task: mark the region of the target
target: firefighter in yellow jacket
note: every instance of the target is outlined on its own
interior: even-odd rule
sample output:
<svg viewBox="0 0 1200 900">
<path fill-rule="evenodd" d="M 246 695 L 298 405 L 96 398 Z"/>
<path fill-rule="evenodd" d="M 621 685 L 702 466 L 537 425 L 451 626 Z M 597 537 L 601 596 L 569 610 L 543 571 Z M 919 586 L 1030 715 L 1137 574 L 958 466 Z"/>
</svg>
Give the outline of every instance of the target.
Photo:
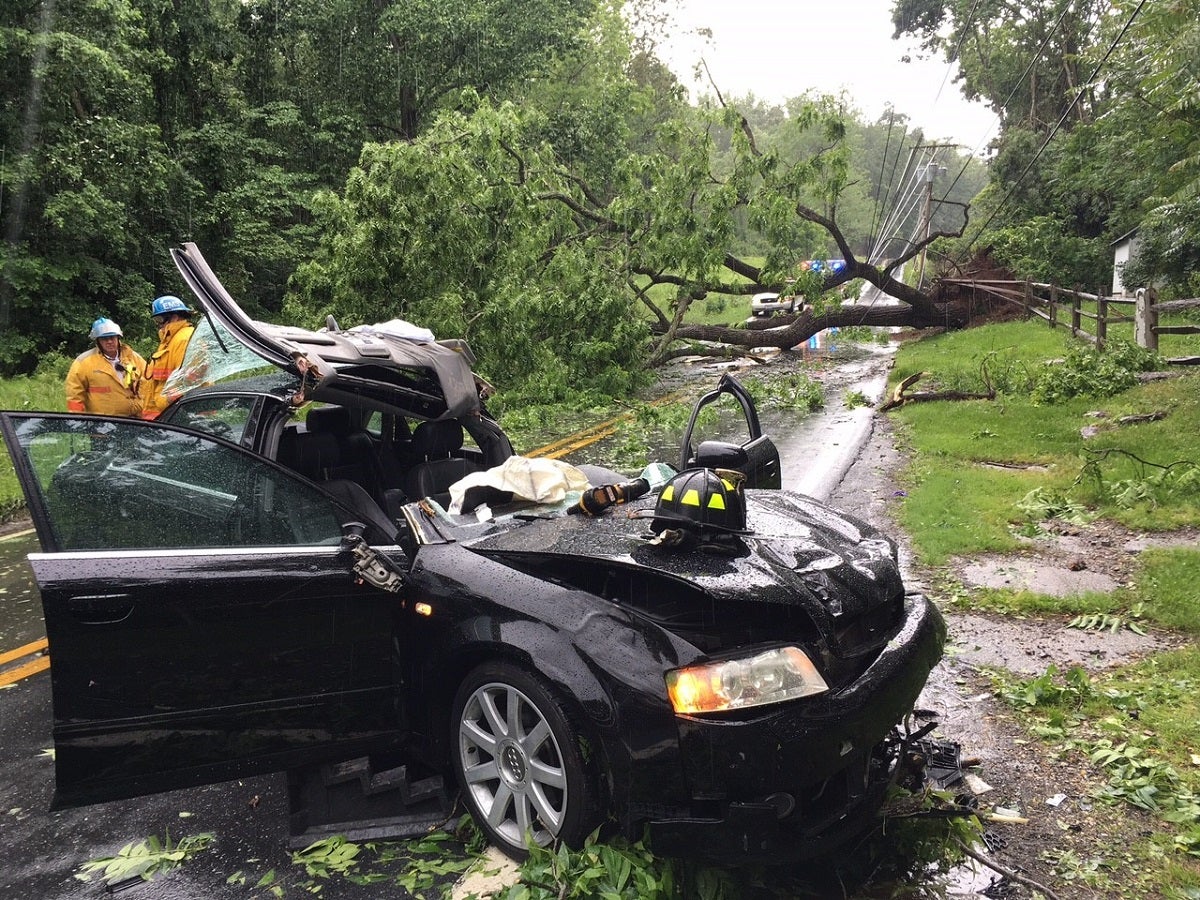
<svg viewBox="0 0 1200 900">
<path fill-rule="evenodd" d="M 181 365 L 194 328 L 190 319 L 192 312 L 178 297 L 166 295 L 153 300 L 151 314 L 158 328 L 159 345 L 149 359 L 142 391 L 142 418 L 155 419 L 174 398 L 164 395 L 164 386 L 169 375 Z"/>
<path fill-rule="evenodd" d="M 143 410 L 139 390 L 146 364 L 143 358 L 122 341 L 123 331 L 112 319 L 98 318 L 92 325 L 89 336 L 95 343 L 95 347 L 79 355 L 70 367 L 65 384 L 67 411 L 136 417 Z"/>
</svg>

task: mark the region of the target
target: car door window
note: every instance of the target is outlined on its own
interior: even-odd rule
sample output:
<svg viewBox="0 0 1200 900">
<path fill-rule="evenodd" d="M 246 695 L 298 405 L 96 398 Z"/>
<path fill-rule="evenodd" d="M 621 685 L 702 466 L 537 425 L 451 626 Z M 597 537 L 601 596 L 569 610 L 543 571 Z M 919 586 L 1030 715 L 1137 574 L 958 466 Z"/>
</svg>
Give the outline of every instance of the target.
<svg viewBox="0 0 1200 900">
<path fill-rule="evenodd" d="M 59 550 L 196 548 L 234 546 L 337 545 L 342 528 L 331 501 L 318 490 L 244 450 L 223 445 L 203 435 L 139 421 L 57 416 L 20 418 L 14 433 Z"/>
<path fill-rule="evenodd" d="M 684 470 L 695 466 L 736 469 L 746 477 L 746 488 L 780 488 L 782 483 L 779 453 L 769 436 L 763 434 L 753 397 L 732 375 L 725 373 L 719 382 L 717 389 L 706 394 L 696 401 L 682 439 L 679 469 Z M 707 439 L 702 442 L 698 440 L 701 431 Z"/>
<path fill-rule="evenodd" d="M 241 443 L 258 398 L 248 397 L 202 397 L 181 402 L 172 412 L 168 420 L 172 424 L 209 433 L 235 443 Z"/>
</svg>

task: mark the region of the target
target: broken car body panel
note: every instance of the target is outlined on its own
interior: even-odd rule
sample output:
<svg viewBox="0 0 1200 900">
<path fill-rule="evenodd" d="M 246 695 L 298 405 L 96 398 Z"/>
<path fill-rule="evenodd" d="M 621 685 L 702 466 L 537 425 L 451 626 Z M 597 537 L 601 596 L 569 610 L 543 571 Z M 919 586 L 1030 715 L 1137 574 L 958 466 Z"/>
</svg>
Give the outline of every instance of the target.
<svg viewBox="0 0 1200 900">
<path fill-rule="evenodd" d="M 395 405 L 390 395 L 401 391 L 427 403 L 440 403 L 443 409 L 430 408 L 428 418 L 461 418 L 479 410 L 479 386 L 470 368 L 475 359 L 463 341 L 436 342 L 401 337 L 373 328 L 345 331 L 313 331 L 261 322 L 250 318 L 230 296 L 194 244 L 189 243 L 170 251 L 179 271 L 196 296 L 203 311 L 259 357 L 302 378 L 307 399 L 339 404 L 349 397 L 359 402 L 365 393 L 385 409 Z"/>
</svg>

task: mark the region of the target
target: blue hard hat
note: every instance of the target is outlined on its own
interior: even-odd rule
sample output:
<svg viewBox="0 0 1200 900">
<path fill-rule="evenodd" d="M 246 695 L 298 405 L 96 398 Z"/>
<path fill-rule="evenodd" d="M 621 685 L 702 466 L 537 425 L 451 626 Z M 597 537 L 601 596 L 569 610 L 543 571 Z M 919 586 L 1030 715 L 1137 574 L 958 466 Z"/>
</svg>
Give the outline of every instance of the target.
<svg viewBox="0 0 1200 900">
<path fill-rule="evenodd" d="M 92 325 L 89 335 L 89 339 L 94 340 L 110 337 L 123 337 L 123 332 L 116 322 L 106 317 L 102 317 L 95 320 Z"/>
<path fill-rule="evenodd" d="M 165 295 L 159 297 L 153 301 L 151 311 L 152 317 L 170 313 L 190 314 L 192 311 L 178 297 L 171 295 Z"/>
</svg>

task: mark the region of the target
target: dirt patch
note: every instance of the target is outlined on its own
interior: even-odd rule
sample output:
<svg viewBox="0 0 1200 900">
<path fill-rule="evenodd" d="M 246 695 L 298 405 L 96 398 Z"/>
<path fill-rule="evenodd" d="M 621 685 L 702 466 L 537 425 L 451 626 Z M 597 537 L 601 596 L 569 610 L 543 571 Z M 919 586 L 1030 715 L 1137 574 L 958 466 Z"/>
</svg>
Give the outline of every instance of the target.
<svg viewBox="0 0 1200 900">
<path fill-rule="evenodd" d="M 1121 849 L 1159 829 L 1154 819 L 1128 807 L 1112 808 L 1091 799 L 1105 779 L 1077 753 L 1059 753 L 1028 732 L 1018 714 L 994 696 L 988 668 L 1006 669 L 1024 677 L 1043 673 L 1052 662 L 1061 670 L 1077 665 L 1092 671 L 1107 669 L 1180 644 L 1176 638 L 1156 634 L 1141 636 L 1127 630 L 1112 634 L 1068 628 L 1064 619 L 1021 619 L 946 609 L 949 636 L 947 651 L 918 703 L 939 720 L 936 736 L 959 743 L 964 759 L 975 761 L 977 801 L 982 811 L 1000 808 L 1018 813 L 1021 823 L 992 825 L 989 831 L 990 860 L 1048 887 L 1060 898 L 1155 896 L 1152 886 L 1133 889 L 1135 875 L 1107 870 L 1105 884 L 1128 886 L 1097 887 L 1088 883 L 1087 870 L 1104 865 L 1123 866 Z M 933 594 L 930 586 L 950 576 L 962 583 L 1028 588 L 1044 593 L 1076 593 L 1087 590 L 1110 590 L 1131 580 L 1139 553 L 1148 547 L 1198 543 L 1196 532 L 1149 538 L 1104 521 L 1082 526 L 1060 524 L 1013 555 L 956 560 L 946 571 L 916 567 L 891 514 L 902 499 L 896 477 L 905 461 L 895 447 L 888 419 L 877 415 L 870 439 L 829 502 L 884 529 L 899 540 L 909 587 Z M 1031 888 L 1007 880 L 981 866 L 960 872 L 946 892 L 956 897 L 1033 897 Z"/>
<path fill-rule="evenodd" d="M 24 510 L 20 510 L 9 517 L 0 520 L 0 539 L 10 535 L 25 531 L 32 527 L 32 522 Z"/>
</svg>

